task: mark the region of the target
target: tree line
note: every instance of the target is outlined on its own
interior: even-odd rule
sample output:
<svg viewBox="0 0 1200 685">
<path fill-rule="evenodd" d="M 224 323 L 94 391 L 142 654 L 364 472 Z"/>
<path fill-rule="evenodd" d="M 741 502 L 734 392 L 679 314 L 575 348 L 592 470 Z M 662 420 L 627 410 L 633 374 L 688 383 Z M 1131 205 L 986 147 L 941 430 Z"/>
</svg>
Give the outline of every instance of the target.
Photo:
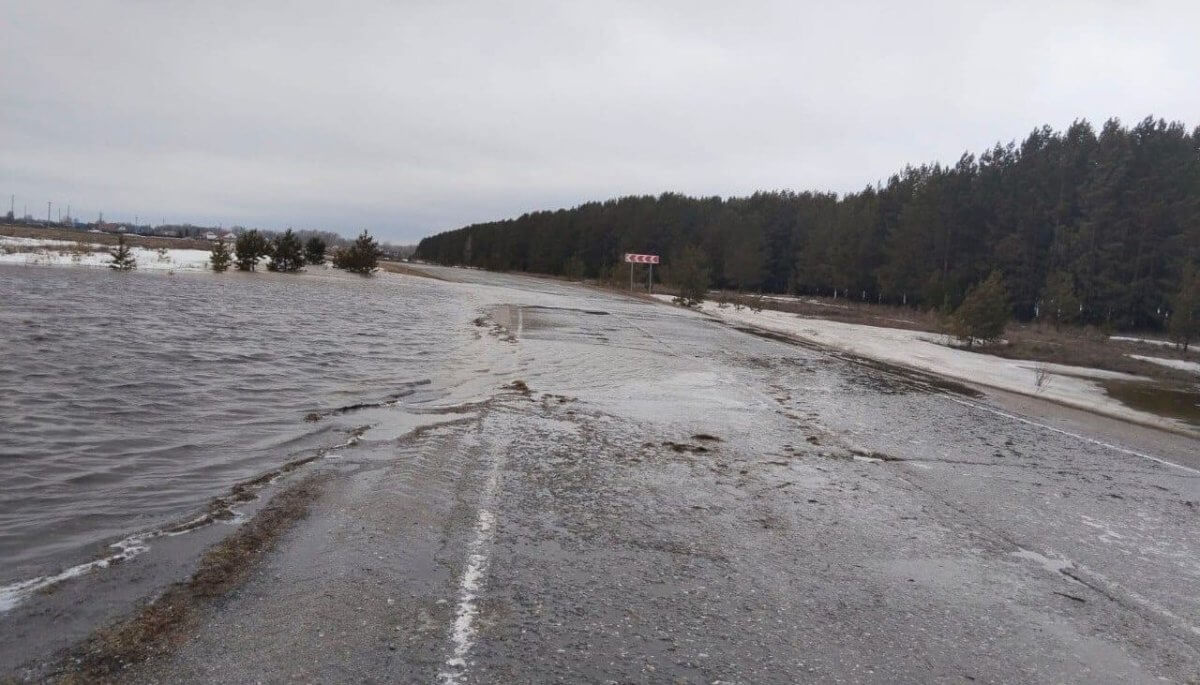
<svg viewBox="0 0 1200 685">
<path fill-rule="evenodd" d="M 306 265 L 321 265 L 325 263 L 327 244 L 320 236 L 313 236 L 303 242 L 290 228 L 271 239 L 255 230 L 243 232 L 237 236 L 232 253 L 223 238 L 213 244 L 209 259 L 210 268 L 218 272 L 224 272 L 232 264 L 241 271 L 253 271 L 263 258 L 268 258 L 267 269 L 274 272 L 295 273 Z M 374 238 L 365 229 L 352 244 L 334 250 L 331 260 L 333 267 L 369 276 L 377 267 L 379 259 L 383 254 Z"/>
<path fill-rule="evenodd" d="M 219 273 L 227 271 L 231 265 L 242 271 L 254 271 L 263 259 L 267 259 L 266 269 L 273 272 L 294 273 L 307 265 L 322 265 L 326 262 L 327 243 L 320 237 L 315 235 L 304 241 L 290 229 L 271 238 L 254 229 L 238 234 L 232 248 L 223 237 L 213 242 L 209 253 L 208 268 Z M 378 261 L 384 254 L 375 240 L 365 229 L 350 245 L 334 248 L 330 262 L 336 268 L 368 276 L 378 268 Z M 137 268 L 137 259 L 121 233 L 116 249 L 111 251 L 108 266 L 115 271 L 128 272 Z"/>
<path fill-rule="evenodd" d="M 1183 124 L 1148 117 L 1130 128 L 1111 118 L 1098 132 L 1084 119 L 1059 132 L 1046 125 L 1033 131 L 1020 143 L 998 144 L 978 155 L 965 153 L 955 165 L 909 166 L 884 182 L 842 196 L 825 192 L 759 192 L 747 197 L 631 196 L 554 211 L 531 212 L 514 219 L 472 225 L 422 239 L 414 256 L 431 262 L 606 279 L 619 269 L 624 251 L 664 254 L 663 278 L 690 248 L 700 255 L 710 287 L 782 293 L 821 294 L 947 310 L 959 308 L 969 290 L 996 272 L 1001 274 L 1011 314 L 1024 321 L 1036 317 L 1125 328 L 1162 329 L 1200 254 L 1200 127 L 1190 131 Z"/>
</svg>

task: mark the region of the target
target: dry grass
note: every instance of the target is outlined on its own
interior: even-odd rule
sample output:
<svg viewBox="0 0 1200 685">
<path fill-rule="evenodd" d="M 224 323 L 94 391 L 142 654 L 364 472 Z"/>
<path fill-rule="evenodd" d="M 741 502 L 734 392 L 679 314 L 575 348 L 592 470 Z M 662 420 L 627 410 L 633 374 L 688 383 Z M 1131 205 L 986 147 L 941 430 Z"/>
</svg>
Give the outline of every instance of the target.
<svg viewBox="0 0 1200 685">
<path fill-rule="evenodd" d="M 25 238 L 71 241 L 86 243 L 96 243 L 107 246 L 115 246 L 118 242 L 118 235 L 109 233 L 97 233 L 61 228 L 46 228 L 9 225 L 0 225 L 0 235 Z M 129 245 L 154 249 L 165 248 L 196 249 L 207 250 L 211 249 L 211 244 L 208 240 L 185 239 L 141 236 L 126 234 L 126 241 Z M 61 249 L 60 245 L 51 249 Z"/>
<path fill-rule="evenodd" d="M 1189 353 L 1186 358 L 1175 347 L 1141 344 L 1132 342 L 1111 340 L 1106 333 L 1094 327 L 1064 326 L 1057 330 L 1050 325 L 1011 323 L 1005 334 L 1006 343 L 983 346 L 978 351 L 1006 358 L 1089 367 L 1146 376 L 1166 381 L 1194 384 L 1198 379 L 1196 374 L 1130 358 L 1129 354 L 1200 361 L 1200 355 Z"/>
<path fill-rule="evenodd" d="M 413 267 L 406 263 L 400 262 L 381 260 L 379 263 L 379 268 L 386 272 L 413 276 L 445 281 L 446 279 L 415 267 Z"/>
<path fill-rule="evenodd" d="M 156 600 L 131 617 L 98 631 L 69 656 L 59 674 L 61 683 L 108 682 L 118 678 L 123 671 L 153 656 L 167 653 L 182 640 L 185 627 L 192 625 L 198 610 L 206 603 L 225 595 L 243 581 L 263 554 L 271 550 L 282 534 L 296 521 L 307 515 L 311 503 L 320 493 L 327 478 L 315 473 L 276 494 L 258 514 L 236 532 L 210 548 L 201 559 L 198 569 L 188 581 L 171 586 Z"/>
</svg>

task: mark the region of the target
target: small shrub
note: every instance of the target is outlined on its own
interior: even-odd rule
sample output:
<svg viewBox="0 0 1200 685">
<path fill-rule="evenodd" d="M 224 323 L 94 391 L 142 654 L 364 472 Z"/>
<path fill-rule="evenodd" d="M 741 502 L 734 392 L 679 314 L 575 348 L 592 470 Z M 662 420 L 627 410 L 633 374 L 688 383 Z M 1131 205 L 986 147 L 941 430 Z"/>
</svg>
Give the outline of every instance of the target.
<svg viewBox="0 0 1200 685">
<path fill-rule="evenodd" d="M 748 305 L 752 312 L 756 313 L 760 313 L 763 311 L 765 299 L 762 293 L 758 292 L 748 298 Z"/>
<path fill-rule="evenodd" d="M 211 269 L 216 272 L 220 273 L 227 270 L 232 260 L 232 256 L 228 245 L 225 241 L 223 236 L 212 245 L 210 253 L 209 262 Z"/>
<path fill-rule="evenodd" d="M 952 334 L 970 347 L 976 341 L 991 342 L 999 339 L 1003 334 L 1009 319 L 1009 303 L 1001 274 L 996 270 L 986 280 L 972 287 L 968 292 L 963 302 L 949 318 L 949 327 Z"/>
<path fill-rule="evenodd" d="M 1045 363 L 1037 363 L 1034 368 L 1035 374 L 1035 385 L 1039 394 L 1049 379 L 1049 369 Z"/>
<path fill-rule="evenodd" d="M 123 235 L 119 235 L 117 250 L 110 252 L 112 258 L 108 266 L 112 269 L 117 271 L 124 272 L 133 271 L 136 267 L 136 259 L 129 247 L 126 243 Z"/>
</svg>

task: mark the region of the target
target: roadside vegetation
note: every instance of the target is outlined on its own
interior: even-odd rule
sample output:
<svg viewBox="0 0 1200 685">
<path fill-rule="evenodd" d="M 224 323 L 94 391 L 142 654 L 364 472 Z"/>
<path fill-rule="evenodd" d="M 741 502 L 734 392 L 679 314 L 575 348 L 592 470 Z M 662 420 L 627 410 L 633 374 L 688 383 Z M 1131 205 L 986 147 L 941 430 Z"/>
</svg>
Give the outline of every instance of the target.
<svg viewBox="0 0 1200 685">
<path fill-rule="evenodd" d="M 1187 268 L 1179 291 L 1173 301 L 1173 310 L 1168 329 L 1171 339 L 1186 353 L 1192 343 L 1200 339 L 1200 272 L 1192 262 Z"/>
<path fill-rule="evenodd" d="M 699 249 L 693 246 L 687 246 L 679 254 L 677 258 L 669 268 L 667 276 L 675 286 L 678 291 L 676 302 L 689 307 L 701 304 L 707 295 L 710 275 L 705 257 Z"/>
<path fill-rule="evenodd" d="M 137 265 L 137 261 L 129 247 L 124 240 L 124 236 L 120 236 L 118 243 L 117 248 L 111 252 L 112 259 L 109 265 L 110 269 L 121 272 L 126 272 L 134 270 Z"/>
<path fill-rule="evenodd" d="M 279 234 L 268 234 L 255 229 L 238 232 L 232 244 L 222 235 L 214 240 L 194 240 L 55 228 L 2 225 L 0 236 L 23 239 L 0 245 L 0 255 L 30 254 L 67 256 L 74 263 L 97 264 L 86 257 L 98 253 L 110 257 L 101 263 L 118 271 L 129 271 L 138 267 L 138 258 L 133 248 L 154 251 L 158 257 L 151 256 L 157 270 L 164 270 L 162 263 L 172 264 L 172 251 L 193 252 L 203 250 L 208 258 L 196 266 L 220 273 L 234 267 L 241 271 L 255 271 L 263 262 L 270 272 L 297 273 L 307 266 L 321 266 L 332 260 L 333 267 L 364 275 L 370 275 L 379 269 L 381 258 L 409 253 L 410 247 L 379 244 L 365 229 L 351 244 L 333 248 L 333 260 L 329 259 L 330 252 L 329 241 L 308 231 L 298 233 L 290 228 Z"/>
<path fill-rule="evenodd" d="M 305 244 L 304 251 L 304 259 L 307 264 L 314 265 L 324 265 L 327 246 L 326 242 L 319 237 L 315 236 L 309 239 Z"/>
<path fill-rule="evenodd" d="M 963 304 L 969 291 L 996 271 L 1003 273 L 1011 317 L 1020 322 L 1039 320 L 1161 333 L 1167 330 L 1187 264 L 1200 258 L 1200 131 L 1149 117 L 1129 127 L 1114 118 L 1097 127 L 1079 120 L 1063 131 L 1040 127 L 1021 141 L 998 145 L 948 165 L 908 166 L 883 182 L 846 195 L 822 192 L 762 192 L 746 197 L 635 196 L 584 204 L 569 210 L 532 212 L 513 219 L 473 225 L 425 238 L 417 248 L 416 258 L 434 263 L 577 277 L 582 262 L 584 279 L 613 280 L 625 252 L 662 254 L 665 269 L 654 271 L 665 284 L 673 261 L 688 245 L 702 251 L 711 286 L 723 290 L 806 296 L 820 295 L 952 313 Z"/>
<path fill-rule="evenodd" d="M 949 318 L 947 327 L 950 332 L 969 349 L 977 342 L 984 343 L 994 343 L 1003 336 L 1009 319 L 1009 306 L 1007 293 L 1000 272 L 993 272 L 988 279 L 969 289 L 963 302 Z"/>
<path fill-rule="evenodd" d="M 305 264 L 302 244 L 291 229 L 287 229 L 284 233 L 276 238 L 270 252 L 270 260 L 267 267 L 269 271 L 291 273 L 299 271 Z"/>
<path fill-rule="evenodd" d="M 350 247 L 340 249 L 335 252 L 332 259 L 333 267 L 366 276 L 371 274 L 377 269 L 382 252 L 374 239 L 364 230 Z"/>
<path fill-rule="evenodd" d="M 229 247 L 224 238 L 220 238 L 212 244 L 209 260 L 209 264 L 211 269 L 216 272 L 221 273 L 228 269 L 232 260 L 232 256 Z"/>
<path fill-rule="evenodd" d="M 235 243 L 236 267 L 242 271 L 254 271 L 260 259 L 271 255 L 271 243 L 260 233 L 256 230 L 251 230 L 238 235 Z"/>
</svg>

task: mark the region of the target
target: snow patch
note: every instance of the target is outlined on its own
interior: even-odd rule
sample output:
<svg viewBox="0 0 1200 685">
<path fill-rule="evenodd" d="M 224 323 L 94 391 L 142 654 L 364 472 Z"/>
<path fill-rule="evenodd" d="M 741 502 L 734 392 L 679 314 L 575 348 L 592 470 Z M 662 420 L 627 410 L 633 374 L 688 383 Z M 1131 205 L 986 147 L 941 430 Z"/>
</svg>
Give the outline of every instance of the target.
<svg viewBox="0 0 1200 685">
<path fill-rule="evenodd" d="M 1132 354 L 1128 354 L 1127 356 L 1133 359 L 1144 361 L 1162 366 L 1195 373 L 1200 374 L 1200 362 L 1189 361 L 1178 359 L 1154 357 Z"/>
<path fill-rule="evenodd" d="M 962 382 L 979 384 L 1011 392 L 1040 397 L 1070 406 L 1119 418 L 1176 430 L 1193 430 L 1182 421 L 1133 409 L 1107 394 L 1100 382 L 1109 380 L 1150 381 L 1141 376 L 1092 368 L 1003 358 L 951 346 L 951 336 L 925 332 L 827 320 L 768 310 L 756 313 L 746 309 L 720 308 L 710 301 L 698 307 L 705 314 L 735 324 L 753 327 L 813 342 L 823 346 L 899 366 L 915 369 Z M 1037 376 L 1043 368 L 1049 376 L 1039 385 Z M 671 302 L 670 295 L 654 295 L 660 301 Z"/>
<path fill-rule="evenodd" d="M 1174 344 L 1169 341 L 1162 340 L 1123 336 L 1110 336 L 1110 340 L 1125 342 L 1131 342 L 1135 343 L 1165 346 L 1173 346 Z"/>
<path fill-rule="evenodd" d="M 40 240 L 6 237 L 0 240 L 0 246 L 16 247 L 21 250 L 10 254 L 0 251 L 0 264 L 14 264 L 36 266 L 73 266 L 97 268 L 107 268 L 112 259 L 109 250 L 116 247 L 63 241 Z M 130 246 L 130 250 L 137 262 L 137 270 L 164 271 L 207 270 L 210 252 L 196 249 L 174 248 L 155 249 Z M 102 251 L 82 252 L 75 250 L 99 249 Z"/>
</svg>

